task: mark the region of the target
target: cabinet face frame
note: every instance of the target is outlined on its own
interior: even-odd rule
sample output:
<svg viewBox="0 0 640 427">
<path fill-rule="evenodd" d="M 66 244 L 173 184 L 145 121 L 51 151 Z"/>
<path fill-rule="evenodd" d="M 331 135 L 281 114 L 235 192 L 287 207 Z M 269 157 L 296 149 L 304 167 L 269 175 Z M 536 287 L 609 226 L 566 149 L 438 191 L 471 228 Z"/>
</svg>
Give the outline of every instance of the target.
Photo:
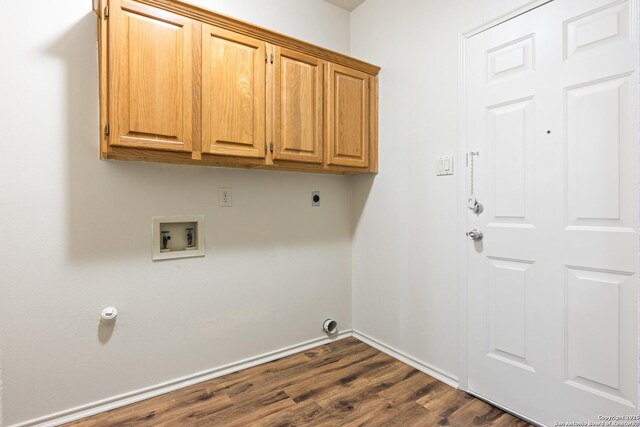
<svg viewBox="0 0 640 427">
<path fill-rule="evenodd" d="M 226 156 L 257 158 L 264 158 L 266 149 L 265 129 L 266 111 L 266 88 L 265 84 L 266 72 L 266 45 L 263 41 L 242 35 L 210 25 L 203 24 L 202 32 L 202 153 Z M 251 58 L 250 63 L 241 63 L 242 56 L 250 52 Z M 249 100 L 245 96 L 244 105 L 238 103 L 244 101 L 239 97 L 250 91 Z M 238 127 L 246 122 L 251 123 L 248 135 L 245 127 Z M 246 110 L 247 100 L 251 117 L 247 117 Z M 220 71 L 221 75 L 213 75 L 214 69 Z M 218 55 L 214 55 L 212 49 L 217 49 Z M 218 42 L 218 46 L 211 45 Z"/>
<path fill-rule="evenodd" d="M 93 0 L 93 8 L 98 20 L 98 46 L 100 81 L 100 159 L 128 160 L 180 164 L 334 174 L 352 174 L 377 173 L 377 76 L 379 67 L 308 43 L 177 0 Z M 252 144 L 260 154 L 239 155 L 238 151 L 209 153 L 203 135 L 203 35 L 207 26 L 213 26 L 232 35 L 252 39 L 265 47 L 264 74 L 265 108 L 262 116 L 264 133 L 261 143 Z M 128 31 L 125 23 L 121 21 L 126 11 L 122 11 L 123 5 L 145 21 L 157 22 L 160 34 L 164 26 L 175 27 L 180 33 L 182 54 L 177 56 L 178 48 L 169 50 L 170 61 L 183 62 L 181 76 L 184 88 L 181 93 L 182 113 L 185 118 L 178 132 L 169 132 L 182 135 L 163 135 L 158 132 L 140 138 L 141 134 L 123 135 L 118 112 L 130 102 L 116 93 L 128 76 L 118 79 L 116 70 L 122 69 L 119 56 L 127 52 L 121 42 L 122 30 Z M 288 158 L 287 154 L 300 154 L 298 150 L 280 150 L 276 139 L 275 98 L 276 63 L 275 58 L 277 47 L 302 57 L 310 58 L 323 63 L 322 133 L 319 162 L 312 156 L 299 156 Z M 329 121 L 330 101 L 330 70 L 335 74 L 339 67 L 369 76 L 369 127 L 368 164 L 364 161 L 358 165 L 345 160 L 338 145 L 337 156 L 330 157 Z M 170 47 L 178 45 L 171 38 Z M 155 33 L 153 25 L 147 32 Z M 151 37 L 152 53 L 155 39 Z M 162 123 L 151 119 L 148 123 Z"/>
<path fill-rule="evenodd" d="M 369 156 L 369 173 L 378 173 L 378 129 L 379 123 L 378 119 L 379 115 L 378 109 L 379 97 L 379 84 L 378 77 L 373 75 L 369 75 L 370 83 L 370 133 L 369 137 L 370 141 Z"/>
<path fill-rule="evenodd" d="M 326 65 L 322 60 L 287 49 L 275 46 L 274 78 L 274 149 L 273 156 L 274 160 L 282 160 L 321 164 L 323 160 L 323 143 L 324 133 L 323 129 L 324 79 Z M 304 144 L 306 149 L 301 148 Z"/>
<path fill-rule="evenodd" d="M 109 46 L 118 48 L 109 48 L 109 145 L 114 146 L 186 152 L 192 152 L 193 55 L 192 46 L 193 20 L 166 11 L 129 0 L 111 0 L 109 4 L 108 31 Z M 172 59 L 167 49 L 172 45 L 174 49 Z M 175 43 L 165 43 L 170 39 Z"/>
<path fill-rule="evenodd" d="M 359 71 L 336 64 L 329 64 L 329 70 L 327 82 L 326 123 L 326 141 L 327 165 L 364 168 L 369 168 L 369 160 L 371 125 L 371 101 L 370 75 Z M 355 134 L 353 125 L 357 126 Z"/>
<path fill-rule="evenodd" d="M 104 19 L 104 11 L 108 0 L 93 0 L 92 8 L 97 18 L 98 57 L 99 85 L 99 103 L 100 115 L 99 119 L 100 152 L 100 160 L 108 160 L 109 142 L 106 130 L 109 125 L 108 115 L 109 103 L 108 80 L 109 82 L 108 69 L 109 60 L 108 57 L 109 52 L 108 45 L 108 27 L 107 20 Z"/>
</svg>

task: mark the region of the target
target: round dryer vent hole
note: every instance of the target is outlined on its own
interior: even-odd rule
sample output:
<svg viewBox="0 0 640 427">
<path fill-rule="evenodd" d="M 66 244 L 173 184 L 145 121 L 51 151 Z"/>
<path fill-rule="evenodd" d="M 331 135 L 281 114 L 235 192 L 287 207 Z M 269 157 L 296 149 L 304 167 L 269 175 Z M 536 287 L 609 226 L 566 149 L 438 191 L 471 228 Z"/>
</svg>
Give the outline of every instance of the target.
<svg viewBox="0 0 640 427">
<path fill-rule="evenodd" d="M 337 327 L 338 325 L 336 321 L 331 319 L 327 319 L 323 324 L 323 330 L 324 332 L 329 334 L 333 334 L 337 332 Z"/>
</svg>

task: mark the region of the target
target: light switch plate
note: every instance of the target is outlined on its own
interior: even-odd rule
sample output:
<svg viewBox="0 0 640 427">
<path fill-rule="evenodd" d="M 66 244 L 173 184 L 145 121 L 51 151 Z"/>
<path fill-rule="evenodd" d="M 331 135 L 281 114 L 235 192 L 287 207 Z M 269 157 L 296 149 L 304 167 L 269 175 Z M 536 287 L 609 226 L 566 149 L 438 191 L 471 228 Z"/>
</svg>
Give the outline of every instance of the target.
<svg viewBox="0 0 640 427">
<path fill-rule="evenodd" d="M 437 171 L 436 175 L 438 176 L 453 175 L 453 156 L 440 156 L 437 160 Z"/>
</svg>

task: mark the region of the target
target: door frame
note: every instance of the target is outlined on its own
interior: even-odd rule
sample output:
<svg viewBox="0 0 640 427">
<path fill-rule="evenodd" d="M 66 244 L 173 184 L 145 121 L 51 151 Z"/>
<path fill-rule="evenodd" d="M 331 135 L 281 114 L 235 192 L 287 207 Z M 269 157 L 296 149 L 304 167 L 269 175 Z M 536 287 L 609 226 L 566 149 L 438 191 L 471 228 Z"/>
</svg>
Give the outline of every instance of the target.
<svg viewBox="0 0 640 427">
<path fill-rule="evenodd" d="M 458 191 L 458 257 L 459 261 L 458 270 L 458 284 L 459 296 L 458 307 L 459 311 L 458 316 L 459 321 L 458 330 L 458 365 L 459 389 L 469 392 L 468 387 L 468 280 L 468 258 L 467 253 L 468 243 L 465 234 L 467 230 L 467 214 L 466 200 L 468 188 L 468 167 L 462 167 L 466 162 L 466 154 L 469 150 L 467 142 L 467 117 L 466 100 L 467 90 L 465 80 L 467 68 L 466 63 L 467 45 L 470 38 L 494 27 L 538 8 L 555 0 L 530 0 L 519 7 L 469 30 L 459 35 L 458 116 L 458 149 L 457 160 L 460 172 L 457 177 Z M 639 38 L 640 17 L 638 12 L 640 8 L 640 0 L 629 0 L 634 21 L 636 42 Z M 491 404 L 515 415 L 536 425 L 534 421 L 510 410 L 496 402 L 490 401 Z M 637 101 L 640 106 L 640 92 Z M 483 400 L 487 400 L 480 396 L 476 396 Z M 640 122 L 640 118 L 636 119 Z"/>
</svg>

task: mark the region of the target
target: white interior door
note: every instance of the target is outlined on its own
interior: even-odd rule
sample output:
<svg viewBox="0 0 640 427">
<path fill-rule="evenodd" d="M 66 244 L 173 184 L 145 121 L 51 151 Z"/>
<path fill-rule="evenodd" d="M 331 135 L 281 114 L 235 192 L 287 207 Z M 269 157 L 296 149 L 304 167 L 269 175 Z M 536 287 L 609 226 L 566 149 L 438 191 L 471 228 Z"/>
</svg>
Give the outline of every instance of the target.
<svg viewBox="0 0 640 427">
<path fill-rule="evenodd" d="M 470 38 L 466 50 L 466 73 L 467 149 L 480 153 L 475 159 L 475 195 L 485 208 L 479 216 L 469 211 L 467 228 L 482 230 L 483 240 L 468 242 L 468 390 L 538 422 L 552 426 L 565 421 L 599 421 L 598 417 L 638 413 L 638 203 L 638 97 L 636 0 L 556 0 Z"/>
</svg>

